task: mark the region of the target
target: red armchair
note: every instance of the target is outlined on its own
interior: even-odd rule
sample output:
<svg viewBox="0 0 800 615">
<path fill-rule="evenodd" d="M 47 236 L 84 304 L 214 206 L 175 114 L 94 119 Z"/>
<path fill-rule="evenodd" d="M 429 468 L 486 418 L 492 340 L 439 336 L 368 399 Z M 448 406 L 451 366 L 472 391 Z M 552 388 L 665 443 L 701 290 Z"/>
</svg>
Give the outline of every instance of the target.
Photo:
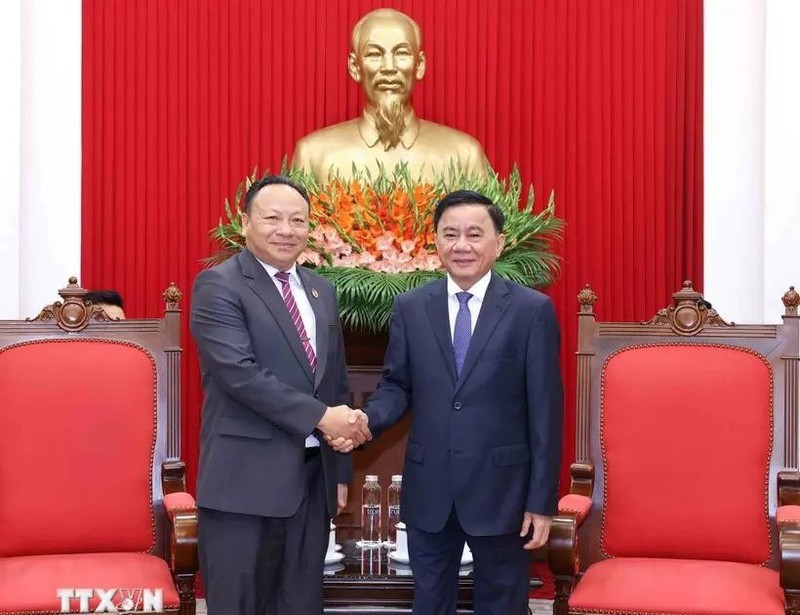
<svg viewBox="0 0 800 615">
<path fill-rule="evenodd" d="M 163 319 L 110 321 L 101 308 L 81 301 L 84 291 L 73 277 L 68 287 L 59 291 L 64 300 L 47 307 L 33 320 L 0 322 L 0 585 L 0 613 L 49 613 L 81 610 L 81 595 L 91 611 L 115 605 L 120 611 L 147 606 L 149 611 L 186 615 L 195 613 L 194 579 L 197 568 L 197 517 L 194 500 L 186 491 L 183 465 L 179 460 L 180 397 L 179 292 L 173 285 L 165 293 L 167 308 Z"/>
<path fill-rule="evenodd" d="M 685 282 L 671 304 L 646 323 L 597 323 L 592 307 L 597 298 L 588 286 L 580 293 L 576 462 L 572 467 L 571 493 L 562 499 L 552 529 L 548 555 L 556 583 L 555 614 L 775 615 L 800 612 L 800 478 L 798 474 L 798 294 L 793 288 L 783 296 L 785 312 L 782 325 L 736 325 L 726 322 Z"/>
</svg>

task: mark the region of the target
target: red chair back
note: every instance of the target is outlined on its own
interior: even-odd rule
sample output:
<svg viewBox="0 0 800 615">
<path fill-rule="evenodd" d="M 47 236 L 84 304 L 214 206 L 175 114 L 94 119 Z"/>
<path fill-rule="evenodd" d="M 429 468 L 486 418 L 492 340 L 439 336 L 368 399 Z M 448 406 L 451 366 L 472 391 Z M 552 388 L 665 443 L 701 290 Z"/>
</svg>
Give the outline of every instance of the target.
<svg viewBox="0 0 800 615">
<path fill-rule="evenodd" d="M 141 552 L 153 549 L 155 536 L 152 502 L 153 455 L 156 435 L 156 367 L 152 356 L 142 348 L 130 343 L 76 338 L 60 340 L 25 342 L 0 348 L 0 502 L 0 556 L 93 552 Z"/>
<path fill-rule="evenodd" d="M 764 357 L 746 349 L 718 344 L 674 344 L 641 344 L 615 352 L 606 360 L 601 377 L 602 396 L 600 422 L 605 479 L 602 536 L 602 548 L 607 556 L 670 558 L 689 558 L 763 564 L 770 559 L 770 526 L 767 500 L 772 438 L 772 370 Z"/>
</svg>

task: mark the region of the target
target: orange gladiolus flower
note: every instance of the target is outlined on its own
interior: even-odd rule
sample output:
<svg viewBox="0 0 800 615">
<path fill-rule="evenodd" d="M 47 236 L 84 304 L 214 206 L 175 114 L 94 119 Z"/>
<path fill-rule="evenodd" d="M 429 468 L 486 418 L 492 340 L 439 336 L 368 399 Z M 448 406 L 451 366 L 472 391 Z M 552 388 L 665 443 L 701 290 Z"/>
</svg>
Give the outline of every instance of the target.
<svg viewBox="0 0 800 615">
<path fill-rule="evenodd" d="M 362 267 L 382 271 L 436 270 L 442 265 L 435 256 L 434 234 L 431 227 L 432 212 L 436 202 L 441 196 L 432 185 L 422 184 L 413 186 L 410 191 L 401 186 L 394 186 L 387 192 L 378 192 L 372 187 L 365 188 L 357 181 L 345 182 L 334 180 L 324 185 L 317 194 L 310 194 L 314 247 L 319 257 L 335 266 Z"/>
</svg>

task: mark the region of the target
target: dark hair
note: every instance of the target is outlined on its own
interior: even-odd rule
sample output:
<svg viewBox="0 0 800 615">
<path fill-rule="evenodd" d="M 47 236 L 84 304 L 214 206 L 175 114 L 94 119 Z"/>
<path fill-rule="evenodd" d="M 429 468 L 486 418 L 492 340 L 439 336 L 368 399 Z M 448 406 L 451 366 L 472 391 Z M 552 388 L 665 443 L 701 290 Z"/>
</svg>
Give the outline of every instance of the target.
<svg viewBox="0 0 800 615">
<path fill-rule="evenodd" d="M 252 183 L 245 196 L 244 209 L 244 213 L 249 215 L 253 201 L 260 190 L 267 186 L 274 185 L 286 185 L 293 189 L 301 195 L 308 205 L 310 210 L 310 201 L 307 192 L 304 187 L 297 182 L 290 178 L 282 175 L 270 175 Z"/>
<path fill-rule="evenodd" d="M 118 291 L 112 290 L 93 290 L 87 292 L 83 297 L 83 301 L 91 301 L 93 305 L 104 304 L 117 306 L 122 309 L 124 309 L 123 300 L 121 295 Z"/>
<path fill-rule="evenodd" d="M 485 207 L 497 232 L 502 234 L 505 220 L 505 216 L 498 206 L 490 199 L 481 193 L 469 190 L 458 190 L 445 195 L 437 204 L 433 216 L 434 230 L 438 230 L 438 224 L 444 212 L 451 207 L 467 205 L 480 205 Z"/>
</svg>

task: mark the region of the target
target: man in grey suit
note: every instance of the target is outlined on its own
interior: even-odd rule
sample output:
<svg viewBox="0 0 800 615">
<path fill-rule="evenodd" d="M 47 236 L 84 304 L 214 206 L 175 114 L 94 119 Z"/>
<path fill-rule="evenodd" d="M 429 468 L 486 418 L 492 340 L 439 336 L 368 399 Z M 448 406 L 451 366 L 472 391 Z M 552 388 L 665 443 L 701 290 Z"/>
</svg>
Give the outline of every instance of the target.
<svg viewBox="0 0 800 615">
<path fill-rule="evenodd" d="M 352 469 L 349 455 L 333 451 L 321 436 L 344 438 L 353 446 L 372 438 L 363 414 L 345 406 L 349 398 L 342 331 L 333 287 L 323 278 L 295 263 L 307 245 L 310 204 L 304 188 L 287 177 L 272 176 L 252 184 L 247 193 L 242 217 L 247 248 L 222 264 L 200 273 L 194 284 L 190 327 L 199 351 L 205 399 L 202 414 L 197 502 L 199 509 L 199 555 L 210 615 L 310 615 L 322 612 L 322 575 L 330 519 L 346 504 Z"/>
<path fill-rule="evenodd" d="M 455 615 L 458 571 L 465 540 L 474 554 L 475 612 L 480 615 L 521 615 L 527 612 L 529 565 L 526 551 L 545 544 L 549 533 L 550 517 L 556 510 L 562 434 L 562 385 L 559 362 L 559 329 L 552 303 L 544 294 L 500 278 L 491 270 L 504 245 L 504 214 L 487 196 L 471 191 L 455 191 L 439 201 L 434 213 L 437 250 L 448 276 L 397 297 L 394 305 L 382 381 L 365 408 L 374 437 L 411 411 L 412 421 L 405 456 L 400 516 L 407 526 L 410 560 L 414 578 L 414 615 Z"/>
</svg>

